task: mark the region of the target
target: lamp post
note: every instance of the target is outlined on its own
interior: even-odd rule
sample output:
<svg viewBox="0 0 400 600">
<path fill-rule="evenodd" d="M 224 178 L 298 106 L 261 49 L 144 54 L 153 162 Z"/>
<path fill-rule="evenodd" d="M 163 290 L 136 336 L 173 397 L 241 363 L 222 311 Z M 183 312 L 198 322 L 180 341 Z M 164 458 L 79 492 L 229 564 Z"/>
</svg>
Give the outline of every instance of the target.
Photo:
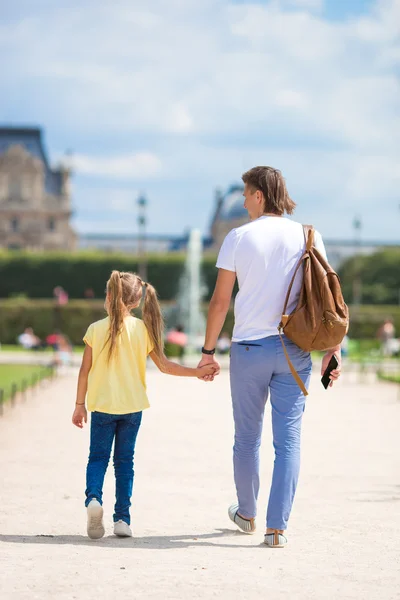
<svg viewBox="0 0 400 600">
<path fill-rule="evenodd" d="M 137 200 L 138 210 L 138 217 L 137 221 L 138 225 L 138 245 L 139 271 L 139 275 L 143 281 L 147 281 L 147 268 L 146 245 L 146 229 L 147 221 L 146 212 L 148 203 L 146 198 L 142 193 Z"/>
<path fill-rule="evenodd" d="M 353 221 L 354 237 L 354 246 L 356 258 L 356 269 L 355 276 L 353 282 L 353 304 L 357 306 L 361 304 L 362 296 L 362 285 L 361 276 L 358 265 L 357 257 L 361 252 L 361 238 L 362 224 L 360 216 L 356 216 Z"/>
</svg>

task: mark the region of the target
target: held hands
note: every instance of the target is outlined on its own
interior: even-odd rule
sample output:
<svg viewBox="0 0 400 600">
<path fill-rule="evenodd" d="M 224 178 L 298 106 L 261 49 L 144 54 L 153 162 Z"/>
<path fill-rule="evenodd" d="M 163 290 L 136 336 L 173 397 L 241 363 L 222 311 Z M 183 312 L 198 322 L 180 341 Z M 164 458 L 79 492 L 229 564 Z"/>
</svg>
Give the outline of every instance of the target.
<svg viewBox="0 0 400 600">
<path fill-rule="evenodd" d="M 79 428 L 83 429 L 83 423 L 87 423 L 87 411 L 85 406 L 83 405 L 76 405 L 72 418 L 72 423 Z"/>
<path fill-rule="evenodd" d="M 203 355 L 201 360 L 198 365 L 197 369 L 198 373 L 197 377 L 202 380 L 207 382 L 209 381 L 213 381 L 215 376 L 217 376 L 220 372 L 220 366 L 216 359 L 214 355 Z"/>
<path fill-rule="evenodd" d="M 341 374 L 341 354 L 340 350 L 335 349 L 327 352 L 323 358 L 322 361 L 321 371 L 321 375 L 323 375 L 328 366 L 329 363 L 333 355 L 335 355 L 339 363 L 337 368 L 330 373 L 330 377 L 331 381 L 330 382 L 329 387 L 332 387 L 334 382 L 338 380 Z"/>
</svg>

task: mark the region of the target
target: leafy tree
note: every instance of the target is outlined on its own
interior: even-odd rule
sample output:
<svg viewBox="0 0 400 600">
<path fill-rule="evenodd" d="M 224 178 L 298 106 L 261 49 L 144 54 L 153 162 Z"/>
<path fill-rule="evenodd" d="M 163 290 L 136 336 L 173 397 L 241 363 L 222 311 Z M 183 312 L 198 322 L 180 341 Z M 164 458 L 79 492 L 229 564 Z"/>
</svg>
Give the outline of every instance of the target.
<svg viewBox="0 0 400 600">
<path fill-rule="evenodd" d="M 377 304 L 396 305 L 400 303 L 400 246 L 399 248 L 385 249 L 377 252 L 371 255 L 364 256 L 358 255 L 347 260 L 341 267 L 339 272 L 346 301 L 351 304 L 353 300 L 354 288 L 355 282 L 359 281 L 361 286 L 361 300 L 363 304 Z"/>
</svg>

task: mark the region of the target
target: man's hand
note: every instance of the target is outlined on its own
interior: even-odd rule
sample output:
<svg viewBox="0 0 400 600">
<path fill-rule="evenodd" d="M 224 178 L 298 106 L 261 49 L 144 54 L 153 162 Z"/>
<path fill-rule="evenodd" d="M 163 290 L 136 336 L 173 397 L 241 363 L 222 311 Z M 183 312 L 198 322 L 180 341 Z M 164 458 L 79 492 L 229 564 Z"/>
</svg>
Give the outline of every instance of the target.
<svg viewBox="0 0 400 600">
<path fill-rule="evenodd" d="M 197 376 L 197 378 L 201 380 L 205 380 L 205 377 L 210 377 L 211 375 L 212 379 L 220 367 L 215 364 L 216 363 L 208 363 L 196 368 Z"/>
<path fill-rule="evenodd" d="M 76 405 L 72 418 L 72 423 L 79 428 L 83 428 L 83 423 L 87 423 L 87 411 L 85 406 L 83 405 Z"/>
<path fill-rule="evenodd" d="M 216 361 L 215 355 L 207 355 L 203 354 L 201 360 L 198 365 L 198 369 L 206 365 L 214 365 L 216 369 L 214 373 L 211 375 L 207 375 L 207 374 L 202 377 L 198 377 L 204 381 L 213 381 L 215 376 L 217 376 L 220 372 L 220 365 L 217 360 Z"/>
<path fill-rule="evenodd" d="M 329 363 L 333 355 L 335 355 L 339 363 L 337 368 L 330 373 L 330 377 L 331 381 L 330 382 L 329 387 L 332 387 L 334 382 L 340 377 L 341 371 L 341 353 L 340 349 L 329 350 L 325 355 L 322 360 L 321 375 L 323 375 L 328 366 Z"/>
</svg>

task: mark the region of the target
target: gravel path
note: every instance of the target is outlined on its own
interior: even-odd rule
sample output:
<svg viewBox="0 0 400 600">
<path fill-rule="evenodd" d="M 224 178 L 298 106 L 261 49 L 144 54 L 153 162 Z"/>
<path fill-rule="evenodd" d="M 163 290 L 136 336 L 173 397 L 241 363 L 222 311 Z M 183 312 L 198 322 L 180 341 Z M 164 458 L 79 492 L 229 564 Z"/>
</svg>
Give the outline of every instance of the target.
<svg viewBox="0 0 400 600">
<path fill-rule="evenodd" d="M 303 465 L 297 497 L 288 532 L 289 546 L 282 550 L 271 550 L 262 545 L 264 517 L 272 466 L 272 456 L 269 409 L 266 420 L 262 458 L 262 488 L 259 505 L 259 531 L 254 537 L 238 533 L 227 517 L 227 507 L 235 497 L 231 468 L 232 423 L 227 372 L 223 372 L 214 384 L 169 377 L 149 371 L 149 391 L 152 407 L 146 414 L 138 437 L 133 517 L 134 539 L 122 540 L 112 537 L 113 475 L 108 473 L 105 490 L 106 537 L 96 542 L 85 538 L 84 479 L 88 445 L 88 428 L 81 432 L 70 424 L 77 374 L 64 375 L 4 414 L 0 421 L 0 599 L 9 600 L 193 599 L 285 599 L 302 600 L 349 599 L 388 600 L 400 598 L 400 403 L 396 386 L 343 380 L 336 388 L 325 392 L 315 376 L 304 419 L 303 436 Z"/>
</svg>

